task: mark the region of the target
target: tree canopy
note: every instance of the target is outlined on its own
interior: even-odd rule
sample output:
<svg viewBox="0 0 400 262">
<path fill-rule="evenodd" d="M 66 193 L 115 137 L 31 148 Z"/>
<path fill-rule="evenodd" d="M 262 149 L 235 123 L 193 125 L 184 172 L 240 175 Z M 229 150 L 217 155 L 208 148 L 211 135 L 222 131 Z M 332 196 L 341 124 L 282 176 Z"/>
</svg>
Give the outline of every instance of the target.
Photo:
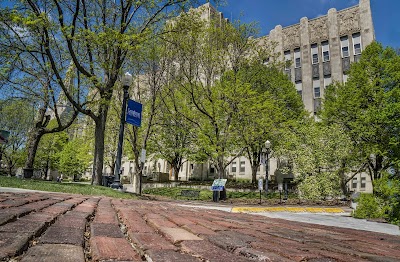
<svg viewBox="0 0 400 262">
<path fill-rule="evenodd" d="M 336 83 L 328 88 L 325 97 L 321 118 L 327 123 L 334 123 L 340 126 L 350 137 L 354 149 L 353 154 L 359 157 L 360 166 L 366 164 L 372 180 L 382 177 L 382 171 L 392 168 L 398 169 L 400 156 L 399 146 L 400 86 L 400 56 L 391 48 L 383 48 L 381 44 L 374 42 L 363 51 L 360 61 L 352 64 L 347 82 L 343 84 Z"/>
</svg>

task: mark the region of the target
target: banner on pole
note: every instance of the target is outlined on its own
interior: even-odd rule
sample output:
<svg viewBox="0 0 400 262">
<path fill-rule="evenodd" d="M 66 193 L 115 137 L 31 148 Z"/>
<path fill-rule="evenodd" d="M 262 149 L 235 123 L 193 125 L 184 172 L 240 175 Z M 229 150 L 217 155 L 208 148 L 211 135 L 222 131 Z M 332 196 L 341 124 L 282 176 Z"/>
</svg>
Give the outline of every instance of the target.
<svg viewBox="0 0 400 262">
<path fill-rule="evenodd" d="M 130 100 L 129 98 L 128 102 L 126 116 L 126 122 L 135 126 L 139 127 L 141 126 L 142 114 L 142 104 L 139 103 L 133 100 Z"/>
</svg>

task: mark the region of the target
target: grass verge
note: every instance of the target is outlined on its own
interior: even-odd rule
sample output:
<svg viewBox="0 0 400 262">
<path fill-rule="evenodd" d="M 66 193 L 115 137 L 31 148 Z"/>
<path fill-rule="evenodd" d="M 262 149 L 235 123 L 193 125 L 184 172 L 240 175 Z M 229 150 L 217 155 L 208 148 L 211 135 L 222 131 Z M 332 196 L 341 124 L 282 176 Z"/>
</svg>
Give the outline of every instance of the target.
<svg viewBox="0 0 400 262">
<path fill-rule="evenodd" d="M 13 177 L 0 176 L 0 187 L 6 187 L 27 189 L 34 190 L 66 193 L 86 195 L 97 196 L 105 196 L 119 198 L 134 199 L 138 198 L 134 195 L 127 193 L 121 192 L 113 189 L 101 186 L 96 186 L 84 184 L 68 183 L 60 183 L 49 181 L 38 180 L 28 179 L 21 179 Z"/>
</svg>

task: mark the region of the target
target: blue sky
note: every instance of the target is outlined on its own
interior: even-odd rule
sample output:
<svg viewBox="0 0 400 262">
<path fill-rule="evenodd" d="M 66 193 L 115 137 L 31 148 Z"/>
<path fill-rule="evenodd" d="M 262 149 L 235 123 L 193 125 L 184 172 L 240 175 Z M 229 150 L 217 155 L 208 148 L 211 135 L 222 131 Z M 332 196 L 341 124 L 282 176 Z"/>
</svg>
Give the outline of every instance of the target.
<svg viewBox="0 0 400 262">
<path fill-rule="evenodd" d="M 314 18 L 327 13 L 330 8 L 335 8 L 339 10 L 358 4 L 358 0 L 226 0 L 226 5 L 218 8 L 228 18 L 239 19 L 244 22 L 258 21 L 261 29 L 260 35 L 265 35 L 279 23 L 284 27 L 292 24 L 299 23 L 301 17 Z M 400 48 L 400 0 L 370 0 L 375 31 L 376 40 L 380 42 L 385 46 L 390 46 L 396 48 Z"/>
</svg>

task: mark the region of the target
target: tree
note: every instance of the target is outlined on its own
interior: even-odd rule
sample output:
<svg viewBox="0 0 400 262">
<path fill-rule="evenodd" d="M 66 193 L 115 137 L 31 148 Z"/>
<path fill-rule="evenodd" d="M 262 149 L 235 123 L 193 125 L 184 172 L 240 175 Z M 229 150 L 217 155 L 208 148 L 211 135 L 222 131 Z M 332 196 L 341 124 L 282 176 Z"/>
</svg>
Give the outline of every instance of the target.
<svg viewBox="0 0 400 262">
<path fill-rule="evenodd" d="M 9 99 L 7 100 L 0 100 L 0 126 L 6 131 L 10 132 L 9 138 L 7 144 L 0 144 L 0 159 L 5 160 L 9 176 L 14 175 L 15 167 L 21 167 L 23 164 L 23 159 L 26 157 L 25 148 L 28 132 L 33 120 L 33 114 L 32 105 L 22 100 Z"/>
<path fill-rule="evenodd" d="M 135 80 L 135 88 L 134 99 L 143 104 L 142 120 L 141 127 L 132 126 L 127 129 L 128 137 L 127 137 L 130 147 L 130 151 L 133 155 L 135 166 L 135 170 L 136 182 L 142 179 L 141 178 L 144 165 L 142 165 L 140 160 L 141 150 L 148 150 L 148 144 L 155 131 L 155 123 L 157 115 L 160 113 L 159 101 L 162 89 L 167 83 L 166 79 L 167 79 L 166 71 L 169 67 L 168 60 L 164 59 L 163 55 L 165 51 L 165 47 L 158 37 L 148 42 L 148 45 L 141 50 L 140 57 L 132 66 L 139 72 L 143 72 Z M 141 183 L 136 183 L 134 187 L 141 186 Z M 136 192 L 140 193 L 140 188 L 136 188 Z M 146 152 L 147 155 L 155 152 Z"/>
<path fill-rule="evenodd" d="M 303 197 L 312 199 L 323 198 L 330 196 L 338 196 L 340 189 L 345 193 L 346 189 L 341 187 L 347 178 L 342 166 L 342 161 L 347 158 L 353 153 L 354 149 L 351 145 L 350 138 L 346 132 L 337 124 L 329 125 L 309 119 L 305 119 L 294 126 L 290 127 L 287 131 L 282 133 L 282 145 L 276 149 L 276 155 L 288 158 L 291 166 L 282 172 L 292 172 L 296 175 L 296 179 L 299 183 L 299 190 Z"/>
<path fill-rule="evenodd" d="M 114 175 L 117 151 L 118 141 L 120 119 L 122 99 L 123 95 L 119 88 L 116 93 L 116 97 L 110 103 L 110 110 L 108 118 L 107 118 L 105 135 L 104 158 L 104 162 L 106 166 L 110 168 L 111 172 L 109 174 Z"/>
<path fill-rule="evenodd" d="M 193 124 L 189 121 L 187 119 L 182 111 L 185 107 L 184 103 L 187 102 L 181 92 L 172 86 L 165 86 L 158 102 L 160 108 L 159 112 L 156 116 L 155 125 L 155 129 L 157 130 L 151 138 L 150 143 L 151 152 L 155 152 L 155 156 L 165 160 L 169 163 L 173 170 L 174 176 L 174 180 L 177 182 L 179 171 L 185 162 L 190 159 L 192 155 L 194 132 Z"/>
<path fill-rule="evenodd" d="M 60 161 L 59 157 L 61 152 L 68 141 L 69 137 L 66 131 L 60 131 L 62 132 L 44 134 L 39 143 L 38 148 L 35 159 L 35 167 L 42 170 L 43 177 L 46 181 L 49 170 L 57 170 L 59 166 L 59 161 Z M 49 126 L 56 125 L 54 120 L 49 122 Z"/>
<path fill-rule="evenodd" d="M 256 94 L 246 82 L 236 81 L 236 75 L 240 68 L 256 57 L 252 55 L 258 47 L 256 41 L 250 37 L 256 35 L 256 30 L 252 24 L 241 24 L 240 22 L 232 24 L 215 19 L 204 20 L 200 18 L 202 12 L 208 11 L 200 9 L 180 16 L 170 24 L 172 32 L 165 37 L 170 46 L 168 56 L 175 67 L 173 71 L 174 75 L 171 81 L 182 94 L 186 102 L 182 111 L 187 119 L 195 127 L 195 145 L 192 149 L 200 160 L 207 156 L 217 169 L 219 178 L 225 178 L 225 169 L 234 158 L 242 153 L 243 149 L 239 145 L 235 128 L 235 121 L 242 112 L 238 112 L 239 108 L 244 110 L 244 104 L 250 106 L 257 102 Z"/>
<path fill-rule="evenodd" d="M 71 140 L 64 146 L 63 150 L 59 152 L 59 172 L 68 177 L 72 177 L 74 181 L 76 180 L 85 172 L 89 165 L 91 158 L 90 154 L 88 154 L 90 151 L 89 143 L 83 139 L 79 138 L 76 138 Z"/>
<path fill-rule="evenodd" d="M 282 134 L 288 128 L 295 122 L 304 118 L 306 113 L 302 102 L 293 85 L 284 73 L 282 73 L 282 65 L 270 59 L 270 63 L 266 66 L 261 58 L 251 64 L 241 69 L 237 74 L 237 78 L 244 82 L 249 83 L 254 91 L 258 92 L 258 101 L 246 106 L 243 110 L 253 110 L 248 113 L 241 116 L 237 126 L 247 157 L 250 161 L 252 169 L 252 183 L 256 184 L 256 178 L 257 170 L 259 166 L 262 149 L 266 140 L 271 140 L 274 147 L 278 147 L 282 144 L 281 140 Z"/>
<path fill-rule="evenodd" d="M 78 111 L 72 111 L 72 107 L 68 105 L 64 98 L 58 85 L 53 79 L 54 75 L 48 65 L 49 61 L 44 54 L 43 46 L 33 27 L 27 25 L 15 16 L 15 12 L 8 10 L 9 12 L 0 13 L 0 22 L 2 26 L 0 32 L 0 51 L 3 61 L 1 67 L 0 82 L 8 97 L 16 97 L 23 98 L 28 102 L 33 104 L 33 110 L 38 111 L 35 115 L 35 120 L 29 132 L 27 144 L 27 157 L 25 163 L 25 169 L 30 171 L 28 176 L 32 175 L 36 153 L 41 137 L 45 134 L 53 133 L 63 131 L 71 125 L 77 116 Z M 64 78 L 64 83 L 70 90 L 73 89 L 74 70 L 74 66 L 70 65 Z M 51 117 L 49 112 L 52 112 L 53 118 L 56 120 L 50 129 L 48 125 Z"/>
<path fill-rule="evenodd" d="M 389 48 L 384 49 L 381 44 L 374 42 L 363 51 L 360 61 L 351 65 L 348 81 L 344 84 L 335 83 L 327 91 L 321 116 L 325 122 L 338 124 L 350 136 L 354 151 L 353 154 L 357 156 L 360 167 L 366 166 L 372 181 L 381 177 L 383 171 L 392 168 L 398 169 L 400 156 L 399 144 L 400 110 L 400 77 L 398 73 L 400 69 L 400 58 L 393 49 Z"/>
<path fill-rule="evenodd" d="M 126 65 L 126 61 L 134 58 L 135 51 L 140 48 L 149 35 L 149 28 L 178 9 L 172 7 L 177 4 L 185 4 L 185 0 L 141 1 L 126 1 L 114 2 L 104 1 L 90 4 L 83 0 L 69 1 L 61 1 L 51 0 L 36 2 L 29 0 L 25 2 L 15 3 L 16 7 L 12 11 L 4 7 L 1 13 L 10 13 L 11 20 L 17 22 L 34 34 L 35 38 L 26 39 L 25 43 L 32 41 L 39 47 L 31 50 L 31 45 L 24 46 L 24 51 L 28 50 L 39 53 L 45 56 L 56 81 L 71 104 L 80 112 L 90 117 L 95 123 L 95 145 L 93 167 L 93 183 L 101 185 L 104 154 L 104 133 L 109 106 L 115 86 L 122 71 Z M 72 91 L 64 84 L 63 77 L 66 73 L 66 69 L 71 61 L 77 70 L 76 80 L 77 86 Z"/>
</svg>

